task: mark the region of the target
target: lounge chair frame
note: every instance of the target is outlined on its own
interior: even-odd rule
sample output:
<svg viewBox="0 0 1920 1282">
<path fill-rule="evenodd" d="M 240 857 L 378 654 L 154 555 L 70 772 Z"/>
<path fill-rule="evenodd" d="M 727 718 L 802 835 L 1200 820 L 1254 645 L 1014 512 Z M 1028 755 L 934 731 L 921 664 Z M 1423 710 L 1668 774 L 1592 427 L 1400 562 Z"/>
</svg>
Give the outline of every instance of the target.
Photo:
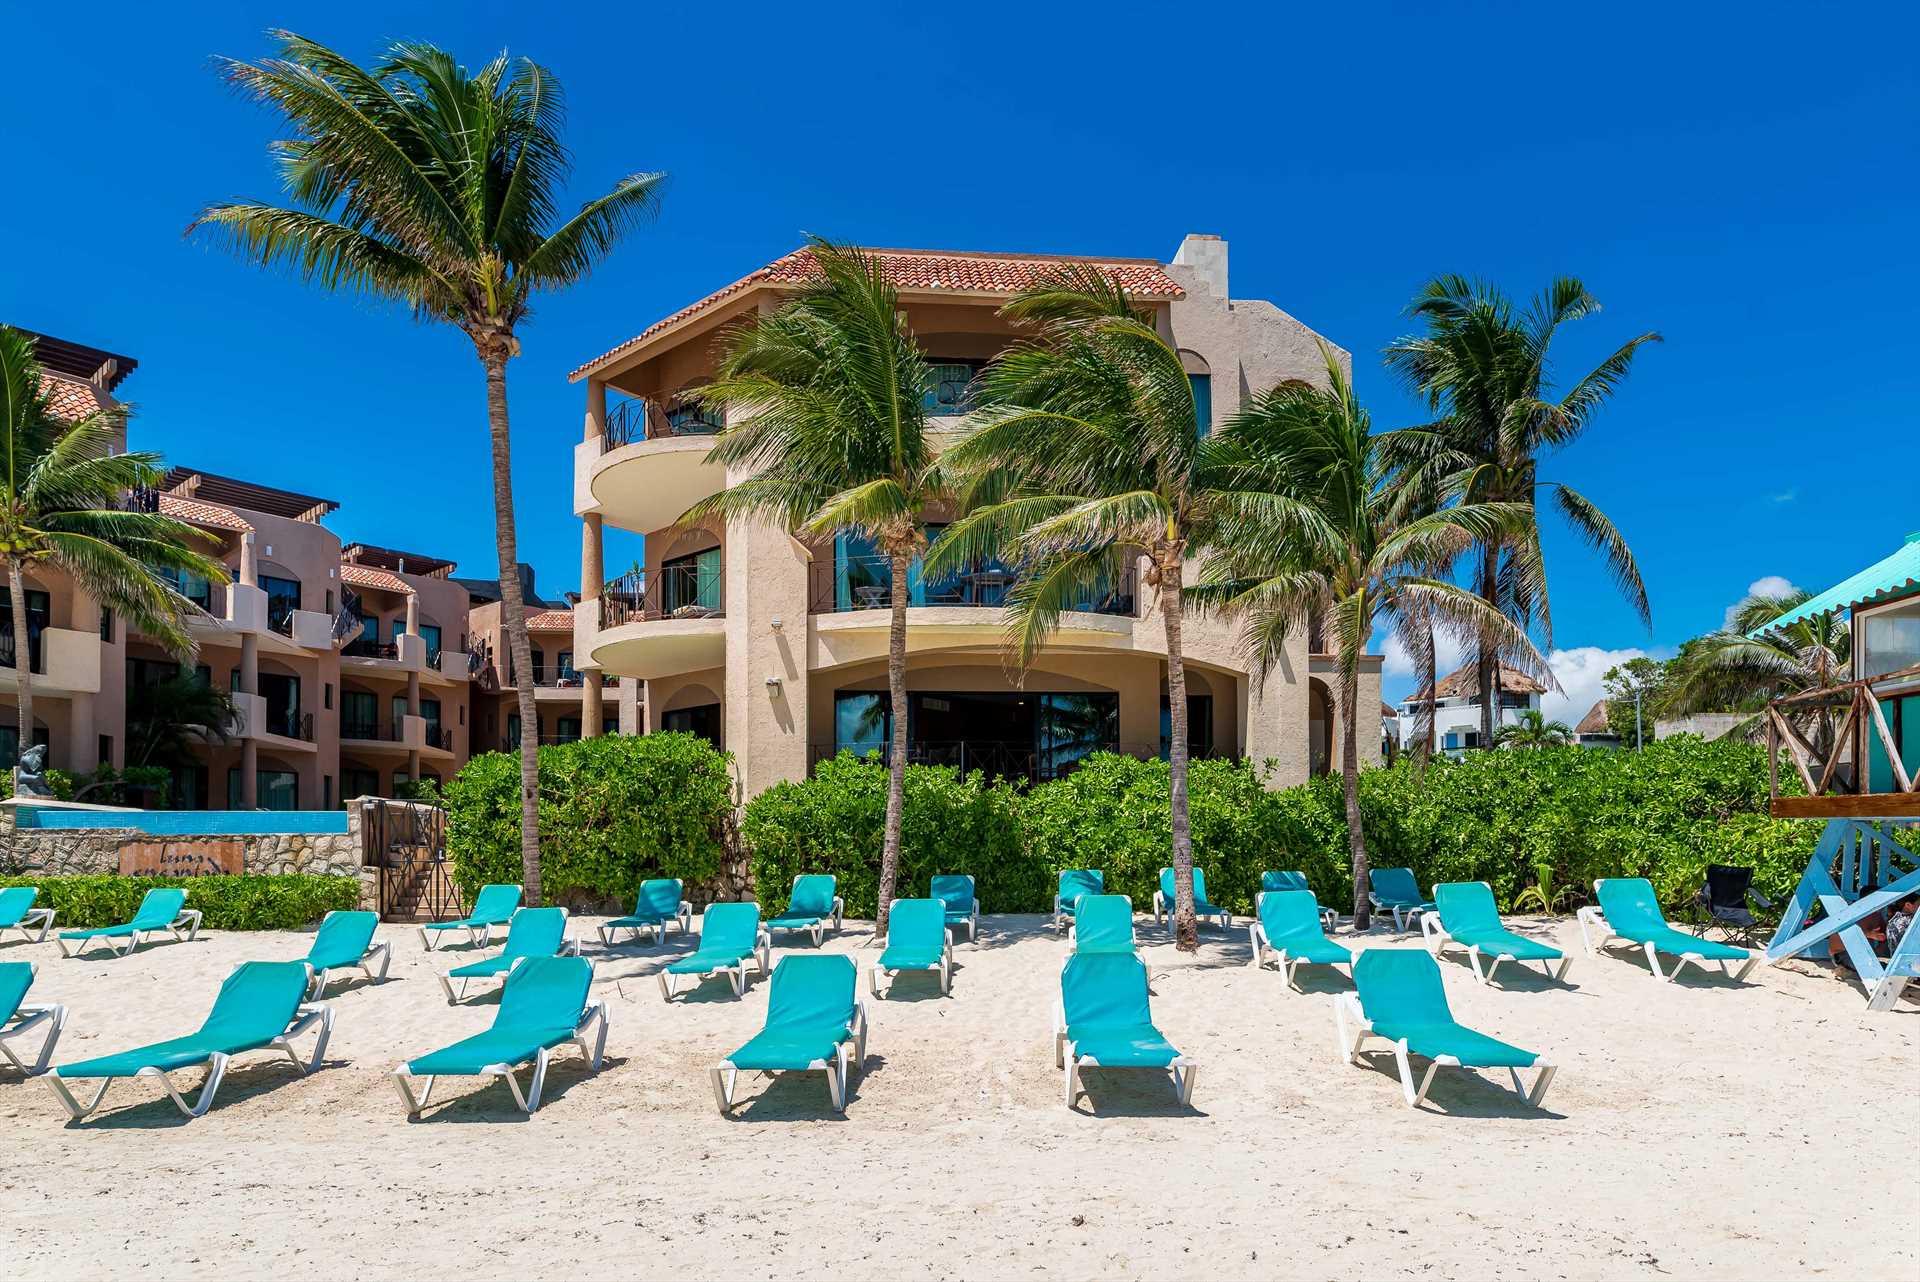
<svg viewBox="0 0 1920 1282">
<path fill-rule="evenodd" d="M 298 1007 L 293 1022 L 281 1035 L 259 1050 L 284 1052 L 301 1076 L 309 1075 L 321 1065 L 333 1026 L 334 1011 L 325 1004 Z M 234 1055 L 216 1052 L 207 1057 L 207 1071 L 196 1101 L 190 1104 L 175 1084 L 169 1071 L 153 1067 L 140 1068 L 133 1077 L 158 1077 L 167 1095 L 181 1112 L 190 1119 L 202 1116 L 210 1108 Z M 90 1101 L 82 1106 L 57 1073 L 43 1076 L 74 1122 L 81 1121 L 99 1107 L 109 1089 L 118 1078 L 110 1077 L 103 1079 Z M 294 1039 L 315 1027 L 319 1030 L 310 1060 L 303 1062 L 292 1043 Z"/>
<path fill-rule="evenodd" d="M 1438 913 L 1421 914 L 1420 924 L 1424 945 L 1429 953 L 1438 960 L 1447 944 L 1465 948 L 1474 976 L 1481 984 L 1490 984 L 1501 962 L 1514 962 L 1519 966 L 1530 960 L 1539 965 L 1546 976 L 1556 982 L 1564 980 L 1572 963 L 1572 957 L 1563 955 L 1555 964 L 1555 959 L 1519 959 L 1508 953 L 1492 954 L 1490 961 L 1483 965 L 1483 957 L 1489 956 L 1476 944 L 1462 944 L 1446 931 Z"/>
<path fill-rule="evenodd" d="M 937 971 L 940 975 L 942 996 L 950 994 L 953 959 L 953 943 L 952 926 L 945 928 L 942 955 L 938 963 L 915 967 L 883 967 L 879 959 L 875 959 L 869 971 L 870 990 L 876 999 L 883 999 L 890 993 L 893 977 L 908 970 L 919 971 Z M 889 978 L 887 993 L 883 993 L 880 986 L 880 980 L 883 973 Z"/>
<path fill-rule="evenodd" d="M 1614 935 L 1597 903 L 1579 908 L 1576 915 L 1579 923 L 1586 952 L 1596 957 Z M 1707 974 L 1707 959 L 1701 953 L 1686 951 L 1670 954 L 1678 957 L 1671 968 L 1663 972 L 1658 959 L 1660 949 L 1653 942 L 1637 943 L 1620 938 L 1643 951 L 1654 977 L 1662 982 L 1671 982 L 1689 962 Z M 1737 971 L 1733 969 L 1730 959 L 1716 959 L 1723 973 L 1737 982 L 1743 980 L 1764 958 L 1764 954 L 1751 951 Z"/>
<path fill-rule="evenodd" d="M 1338 970 L 1341 964 L 1337 962 L 1316 962 L 1311 959 L 1289 954 L 1285 948 L 1274 944 L 1268 937 L 1257 915 L 1249 926 L 1250 940 L 1253 956 L 1249 966 L 1256 970 L 1261 970 L 1270 955 L 1283 969 L 1288 986 L 1298 990 L 1295 975 L 1300 965 L 1326 965 Z M 1353 965 L 1350 960 L 1345 965 L 1350 978 Z"/>
<path fill-rule="evenodd" d="M 466 931 L 469 947 L 489 947 L 492 943 L 492 931 L 496 925 L 506 925 L 506 923 L 489 923 L 477 926 L 462 922 L 438 924 L 443 928 L 438 931 L 430 931 L 427 925 L 423 924 L 418 929 L 425 951 L 433 951 L 436 946 L 434 940 L 440 937 L 445 930 L 462 929 Z"/>
<path fill-rule="evenodd" d="M 39 1004 L 22 1002 L 4 1025 L 0 1025 L 0 1055 L 29 1078 L 45 1072 L 68 1016 L 67 1006 L 56 1003 Z M 43 1025 L 49 1026 L 42 1045 L 30 1066 L 17 1055 L 7 1042 Z M 30 975 L 37 977 L 38 967 L 30 964 Z"/>
<path fill-rule="evenodd" d="M 783 914 L 776 914 L 775 918 L 763 920 L 761 930 L 770 937 L 771 929 L 781 929 L 788 932 L 805 931 L 810 935 L 813 945 L 818 948 L 823 942 L 827 921 L 825 916 L 807 925 L 789 925 L 780 923 L 777 918 Z M 844 897 L 836 893 L 831 902 L 830 917 L 834 931 L 837 935 L 842 929 L 844 910 Z M 792 890 L 790 886 L 788 911 L 792 906 Z M 796 876 L 793 881 L 796 886 L 800 878 Z"/>
<path fill-rule="evenodd" d="M 97 935 L 71 941 L 56 935 L 56 942 L 63 956 L 76 958 L 85 954 L 92 945 L 103 942 L 118 956 L 123 957 L 135 950 L 146 938 L 160 932 L 156 930 L 131 930 L 125 936 Z M 184 908 L 164 929 L 171 933 L 176 942 L 193 942 L 203 919 L 202 909 Z M 125 939 L 124 945 L 115 942 Z"/>
<path fill-rule="evenodd" d="M 1431 1059 L 1425 1072 L 1416 1085 L 1410 1062 L 1410 1052 L 1406 1039 L 1393 1040 L 1374 1033 L 1372 1022 L 1366 1019 L 1357 994 L 1343 993 L 1336 997 L 1334 1007 L 1336 1033 L 1341 1054 L 1348 1063 L 1357 1065 L 1363 1045 L 1370 1036 L 1386 1042 L 1393 1048 L 1404 1100 L 1409 1107 L 1417 1109 L 1425 1099 L 1439 1069 L 1443 1067 L 1463 1067 L 1457 1057 L 1445 1054 Z M 1532 1087 L 1525 1086 L 1518 1068 L 1507 1068 L 1514 1090 L 1530 1107 L 1540 1107 L 1559 1066 L 1537 1056 L 1533 1066 L 1537 1071 Z"/>
<path fill-rule="evenodd" d="M 454 1005 L 465 999 L 469 982 L 491 982 L 498 980 L 503 986 L 508 976 L 528 957 L 520 957 L 507 969 L 491 975 L 456 976 L 450 971 L 437 976 L 449 1004 Z M 580 956 L 580 943 L 577 938 L 564 935 L 554 956 Z M 457 996 L 454 984 L 456 977 L 460 983 Z"/>
<path fill-rule="evenodd" d="M 603 1062 L 608 1020 L 605 1003 L 593 1001 L 587 1004 L 571 1038 L 553 1047 L 541 1047 L 533 1056 L 533 1069 L 528 1088 L 523 1092 L 515 1073 L 520 1062 L 487 1064 L 472 1076 L 502 1078 L 521 1113 L 531 1115 L 541 1104 L 548 1066 L 554 1054 L 563 1047 L 577 1047 L 593 1073 L 598 1073 Z M 433 1088 L 440 1074 L 415 1079 L 403 1063 L 393 1070 L 394 1083 L 405 1105 L 409 1117 L 415 1117 L 429 1105 Z M 416 1097 L 411 1085 L 416 1079 L 425 1083 Z M 592 1044 L 588 1040 L 588 1029 L 598 1025 Z"/>
<path fill-rule="evenodd" d="M 692 975 L 692 982 L 685 991 L 691 991 L 701 983 L 717 975 L 726 975 L 736 997 L 744 996 L 748 981 L 747 967 L 750 962 L 756 965 L 763 979 L 771 974 L 770 952 L 771 942 L 769 931 L 763 925 L 757 932 L 754 948 L 734 965 L 719 967 Z M 670 1002 L 676 994 L 674 983 L 676 977 L 663 968 L 657 975 L 663 999 Z"/>
<path fill-rule="evenodd" d="M 1376 915 L 1385 914 L 1391 916 L 1396 932 L 1404 934 L 1411 929 L 1416 919 L 1423 918 L 1429 910 L 1419 905 L 1388 905 L 1369 889 L 1368 899 Z"/>
<path fill-rule="evenodd" d="M 392 955 L 391 941 L 377 941 L 368 947 L 358 962 L 343 966 L 316 968 L 309 994 L 309 1001 L 323 998 L 329 975 L 332 971 L 349 969 L 355 967 L 360 968 L 371 982 L 383 982 L 387 979 Z M 378 971 L 373 970 L 373 962 L 378 955 Z"/>
<path fill-rule="evenodd" d="M 1063 1003 L 1056 999 L 1053 1018 L 1053 1037 L 1056 1067 L 1064 1070 L 1064 1104 L 1071 1109 L 1085 1089 L 1081 1079 L 1081 1071 L 1087 1067 L 1106 1067 L 1094 1056 L 1078 1054 L 1077 1044 L 1068 1039 Z M 1182 1107 L 1189 1107 L 1199 1067 L 1189 1056 L 1177 1055 L 1166 1067 L 1170 1073 L 1179 1103 Z M 1119 1065 L 1111 1067 L 1138 1069 L 1141 1065 Z"/>
<path fill-rule="evenodd" d="M 49 906 L 29 908 L 19 920 L 0 928 L 0 936 L 8 929 L 18 930 L 27 942 L 44 943 L 54 924 L 57 909 Z M 37 925 L 37 934 L 33 931 Z"/>
<path fill-rule="evenodd" d="M 851 1073 L 863 1069 L 868 1029 L 868 1015 L 865 1002 L 855 995 L 853 1016 L 849 1023 L 850 1037 L 840 1042 L 832 1059 L 818 1059 L 797 1070 L 747 1070 L 770 1076 L 777 1071 L 823 1071 L 826 1075 L 830 1100 L 835 1111 L 844 1114 Z M 728 1114 L 734 1105 L 740 1070 L 729 1060 L 723 1060 L 710 1071 L 710 1079 L 717 1106 L 723 1116 Z"/>
<path fill-rule="evenodd" d="M 1156 928 L 1169 924 L 1175 910 L 1175 903 L 1165 897 L 1156 878 L 1152 899 L 1152 911 Z M 1196 920 L 1198 925 L 1216 920 L 1221 929 L 1232 930 L 1232 913 L 1214 904 L 1212 912 L 1199 912 L 1200 905 L 1196 901 Z M 1162 874 L 1171 870 L 1161 869 Z"/>
<path fill-rule="evenodd" d="M 693 909 L 690 902 L 682 899 L 672 916 L 653 923 L 643 924 L 616 924 L 610 922 L 599 925 L 598 930 L 604 946 L 610 948 L 615 945 L 614 934 L 620 930 L 630 931 L 633 942 L 639 942 L 642 931 L 652 931 L 654 946 L 664 943 L 666 929 L 669 924 L 677 925 L 679 932 L 684 935 L 690 934 Z"/>
</svg>

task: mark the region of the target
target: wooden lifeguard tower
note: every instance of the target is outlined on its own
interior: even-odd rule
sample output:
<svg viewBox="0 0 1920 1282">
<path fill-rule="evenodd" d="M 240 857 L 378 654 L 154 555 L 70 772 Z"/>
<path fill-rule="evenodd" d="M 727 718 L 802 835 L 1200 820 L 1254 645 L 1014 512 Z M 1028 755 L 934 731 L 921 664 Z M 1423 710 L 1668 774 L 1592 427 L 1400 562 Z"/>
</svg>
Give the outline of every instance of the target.
<svg viewBox="0 0 1920 1282">
<path fill-rule="evenodd" d="M 1915 533 L 1899 550 L 1767 625 L 1768 631 L 1823 612 L 1847 613 L 1851 624 L 1851 679 L 1826 688 L 1776 700 L 1766 711 L 1773 815 L 1782 818 L 1824 819 L 1825 831 L 1765 953 L 1769 964 L 1816 951 L 1837 934 L 1867 988 L 1870 1010 L 1890 1009 L 1910 978 L 1920 977 L 1920 927 L 1909 931 L 1885 963 L 1871 949 L 1858 924 L 1920 889 L 1920 710 L 1920 533 Z M 1781 795 L 1782 758 L 1804 788 L 1804 795 Z"/>
</svg>

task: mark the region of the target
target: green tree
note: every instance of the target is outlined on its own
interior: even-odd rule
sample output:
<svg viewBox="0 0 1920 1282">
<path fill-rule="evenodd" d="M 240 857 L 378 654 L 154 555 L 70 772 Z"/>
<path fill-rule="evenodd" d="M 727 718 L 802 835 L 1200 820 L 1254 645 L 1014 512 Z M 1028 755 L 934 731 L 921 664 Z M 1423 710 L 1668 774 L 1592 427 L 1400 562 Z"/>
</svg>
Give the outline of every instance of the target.
<svg viewBox="0 0 1920 1282">
<path fill-rule="evenodd" d="M 1461 503 L 1421 514 L 1396 490 L 1382 448 L 1340 365 L 1323 345 L 1325 387 L 1287 382 L 1254 398 L 1225 428 L 1223 443 L 1239 455 L 1238 484 L 1248 490 L 1266 488 L 1272 500 L 1264 514 L 1252 503 L 1217 531 L 1217 553 L 1205 567 L 1204 599 L 1242 620 L 1247 655 L 1263 676 L 1281 659 L 1288 639 L 1319 619 L 1340 666 L 1336 675 L 1343 792 L 1356 926 L 1364 930 L 1370 922 L 1368 858 L 1359 793 L 1360 657 L 1369 650 L 1377 628 L 1391 629 L 1421 665 L 1436 633 L 1466 640 L 1482 636 L 1535 665 L 1544 664 L 1522 630 L 1492 605 L 1439 575 L 1467 542 L 1496 543 L 1525 526 L 1525 505 L 1513 503 Z"/>
<path fill-rule="evenodd" d="M 31 743 L 34 722 L 30 627 L 23 575 L 28 566 L 49 566 L 65 574 L 79 590 L 159 642 L 169 652 L 185 658 L 196 649 L 185 622 L 198 609 L 156 575 L 156 569 L 188 572 L 215 582 L 227 582 L 226 569 L 204 553 L 208 537 L 182 521 L 154 512 L 127 510 L 125 495 L 157 487 L 162 476 L 159 455 L 143 452 L 113 453 L 125 419 L 121 411 L 95 411 L 72 423 L 57 416 L 34 355 L 32 338 L 0 325 L 0 432 L 4 432 L 5 470 L 0 479 L 0 560 L 7 577 L 21 747 Z"/>
<path fill-rule="evenodd" d="M 1188 770 L 1188 716 L 1182 632 L 1185 572 L 1225 517 L 1286 519 L 1280 501 L 1269 494 L 1238 495 L 1225 490 L 1224 445 L 1201 434 L 1193 388 L 1176 350 L 1110 277 L 1090 265 L 1070 265 L 1006 305 L 1004 315 L 1036 328 L 1034 337 L 1004 352 L 982 375 L 983 421 L 945 455 L 946 466 L 967 479 L 959 490 L 963 515 L 948 527 L 929 554 L 926 573 L 932 579 L 995 555 L 1022 569 L 1007 599 L 1009 662 L 1024 671 L 1063 614 L 1107 594 L 1143 561 L 1145 583 L 1155 590 L 1165 633 L 1170 726 L 1171 859 L 1176 881 L 1175 934 L 1180 950 L 1196 949 Z"/>
<path fill-rule="evenodd" d="M 753 471 L 751 477 L 695 505 L 683 519 L 738 517 L 769 522 L 801 535 L 855 533 L 873 541 L 890 567 L 888 681 L 891 715 L 888 782 L 875 931 L 885 936 L 900 860 L 907 730 L 906 648 L 910 566 L 927 544 L 924 508 L 947 494 L 927 428 L 926 399 L 934 384 L 931 368 L 900 312 L 898 298 L 878 262 L 857 249 L 814 239 L 810 250 L 821 279 L 775 310 L 749 322 L 734 333 L 715 380 L 702 391 L 703 400 L 731 411 L 709 457 L 718 464 Z"/>
<path fill-rule="evenodd" d="M 1528 515 L 1512 532 L 1476 546 L 1472 580 L 1477 593 L 1525 631 L 1537 626 L 1546 645 L 1552 645 L 1552 619 L 1537 509 L 1547 497 L 1578 536 L 1601 554 L 1620 592 L 1650 628 L 1650 608 L 1638 567 L 1624 537 L 1594 503 L 1564 483 L 1540 476 L 1542 458 L 1578 439 L 1628 376 L 1639 348 L 1662 339 L 1651 331 L 1629 340 L 1554 400 L 1550 348 L 1560 327 L 1598 312 L 1600 305 L 1578 279 L 1558 278 L 1523 310 L 1497 287 L 1457 276 L 1442 276 L 1428 283 L 1408 310 L 1427 327 L 1425 333 L 1396 340 L 1386 351 L 1386 365 L 1441 418 L 1425 428 L 1395 434 L 1394 461 L 1403 470 L 1441 488 L 1458 502 L 1516 504 Z M 1475 641 L 1483 745 L 1495 742 L 1497 667 L 1512 658 L 1493 643 L 1499 633 L 1489 630 Z"/>
<path fill-rule="evenodd" d="M 1727 627 L 1691 641 L 1674 664 L 1663 706 L 1670 712 L 1739 711 L 1754 714 L 1731 732 L 1744 737 L 1759 730 L 1766 705 L 1774 699 L 1828 689 L 1851 678 L 1851 630 L 1846 616 L 1825 610 L 1776 626 L 1774 622 L 1811 600 L 1811 594 L 1796 589 L 1783 594 L 1750 596 L 1736 607 Z M 1830 709 L 1813 709 L 1792 714 L 1790 719 L 1811 741 L 1820 760 L 1826 760 L 1834 747 L 1836 724 Z"/>
<path fill-rule="evenodd" d="M 1609 669 L 1602 680 L 1608 703 L 1607 714 L 1609 730 L 1625 744 L 1640 746 L 1653 738 L 1652 719 L 1664 708 L 1669 691 L 1669 663 L 1641 656 Z"/>
<path fill-rule="evenodd" d="M 1514 722 L 1501 726 L 1496 735 L 1497 746 L 1521 749 L 1534 749 L 1565 746 L 1572 741 L 1572 731 L 1564 722 L 1547 720 L 1541 711 L 1533 709 L 1520 710 Z"/>
<path fill-rule="evenodd" d="M 128 695 L 125 760 L 128 766 L 186 767 L 194 762 L 193 743 L 228 742 L 236 710 L 228 694 L 187 672 L 163 681 L 135 685 Z"/>
<path fill-rule="evenodd" d="M 273 146 L 289 207 L 253 201 L 209 206 L 189 226 L 214 235 L 246 261 L 291 271 L 309 284 L 407 306 L 419 320 L 454 324 L 469 338 L 485 375 L 499 578 L 513 670 L 533 671 L 521 591 L 512 494 L 506 371 L 534 295 L 576 285 L 658 206 L 664 175 L 635 173 L 562 220 L 560 194 L 572 167 L 562 140 L 564 109 L 560 85 L 549 70 L 529 60 L 501 56 L 472 72 L 440 48 L 420 43 L 397 43 L 370 69 L 297 34 L 276 31 L 281 57 L 251 63 L 226 58 L 218 65 L 244 94 L 282 114 L 290 136 Z M 522 857 L 527 903 L 540 903 L 536 735 L 528 734 L 521 746 Z M 517 694 L 522 725 L 537 725 L 532 686 L 523 680 Z"/>
</svg>

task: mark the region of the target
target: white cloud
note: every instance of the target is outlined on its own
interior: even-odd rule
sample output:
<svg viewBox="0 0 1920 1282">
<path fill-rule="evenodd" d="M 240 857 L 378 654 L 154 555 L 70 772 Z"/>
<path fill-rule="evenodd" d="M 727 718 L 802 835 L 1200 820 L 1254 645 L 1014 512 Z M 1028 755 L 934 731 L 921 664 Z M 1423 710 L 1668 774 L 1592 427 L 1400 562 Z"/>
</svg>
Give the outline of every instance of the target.
<svg viewBox="0 0 1920 1282">
<path fill-rule="evenodd" d="M 1383 660 L 1383 674 L 1388 677 L 1403 677 L 1414 678 L 1416 687 L 1424 674 L 1417 671 L 1413 656 L 1401 642 L 1397 634 L 1388 633 L 1382 648 Z M 1442 678 L 1459 667 L 1466 660 L 1466 651 L 1463 644 L 1451 637 L 1440 635 L 1436 637 L 1436 672 Z M 1414 687 L 1410 686 L 1407 693 L 1412 695 Z"/>
<path fill-rule="evenodd" d="M 1798 590 L 1788 578 L 1777 575 L 1767 575 L 1752 581 L 1742 598 L 1727 607 L 1723 619 L 1723 628 L 1730 630 L 1734 624 L 1734 616 L 1741 602 L 1750 597 L 1757 596 L 1779 597 Z"/>
<path fill-rule="evenodd" d="M 1547 656 L 1549 665 L 1562 688 L 1560 693 L 1550 689 L 1542 698 L 1542 711 L 1548 720 L 1560 720 L 1573 727 L 1604 694 L 1604 678 L 1609 669 L 1635 658 L 1651 657 L 1648 651 L 1636 647 L 1612 650 L 1589 646 L 1552 650 Z"/>
</svg>

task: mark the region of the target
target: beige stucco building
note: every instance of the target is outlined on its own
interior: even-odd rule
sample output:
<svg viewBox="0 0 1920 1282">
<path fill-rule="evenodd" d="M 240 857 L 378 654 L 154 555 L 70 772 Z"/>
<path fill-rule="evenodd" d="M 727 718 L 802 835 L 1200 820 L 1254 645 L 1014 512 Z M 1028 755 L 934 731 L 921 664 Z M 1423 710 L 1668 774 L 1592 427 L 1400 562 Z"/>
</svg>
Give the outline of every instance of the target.
<svg viewBox="0 0 1920 1282">
<path fill-rule="evenodd" d="M 573 508 L 584 524 L 580 598 L 572 613 L 571 663 L 584 675 L 581 703 L 587 734 L 604 724 L 604 682 L 645 683 L 634 705 L 646 730 L 679 729 L 705 734 L 735 754 L 745 795 L 803 773 L 839 748 L 878 749 L 886 738 L 887 570 L 854 538 L 799 540 L 778 529 L 740 520 L 681 529 L 676 521 L 692 503 L 743 478 L 707 460 L 718 419 L 687 396 L 714 372 L 717 345 L 730 323 L 775 307 L 811 277 L 811 258 L 799 250 L 656 323 L 573 372 L 586 386 L 584 433 L 575 451 Z M 911 758 L 1042 778 L 1063 772 L 1093 746 L 1152 756 L 1165 750 L 1165 635 L 1149 593 L 1127 582 L 1069 614 L 1021 684 L 1008 679 L 1000 644 L 1008 568 L 987 563 L 939 583 L 911 582 L 908 733 Z M 1183 354 L 1208 430 L 1235 412 L 1244 398 L 1283 380 L 1321 377 L 1318 335 L 1268 301 L 1231 297 L 1225 241 L 1189 235 L 1172 260 L 1092 259 L 1134 295 Z M 1272 763 L 1275 786 L 1299 782 L 1337 759 L 1330 656 L 1312 656 L 1303 637 L 1261 683 L 1236 651 L 1232 626 L 1193 618 L 1185 626 L 1193 751 Z M 874 251 L 899 291 L 901 307 L 940 378 L 928 409 L 953 437 L 967 428 L 967 390 L 979 368 L 1017 337 L 1000 306 L 1064 260 L 1015 255 Z M 644 553 L 631 572 L 608 581 L 605 546 L 609 527 L 642 536 Z M 1360 707 L 1379 709 L 1379 659 L 1367 658 Z M 1363 760 L 1379 759 L 1380 724 L 1371 718 L 1358 739 Z"/>
</svg>

